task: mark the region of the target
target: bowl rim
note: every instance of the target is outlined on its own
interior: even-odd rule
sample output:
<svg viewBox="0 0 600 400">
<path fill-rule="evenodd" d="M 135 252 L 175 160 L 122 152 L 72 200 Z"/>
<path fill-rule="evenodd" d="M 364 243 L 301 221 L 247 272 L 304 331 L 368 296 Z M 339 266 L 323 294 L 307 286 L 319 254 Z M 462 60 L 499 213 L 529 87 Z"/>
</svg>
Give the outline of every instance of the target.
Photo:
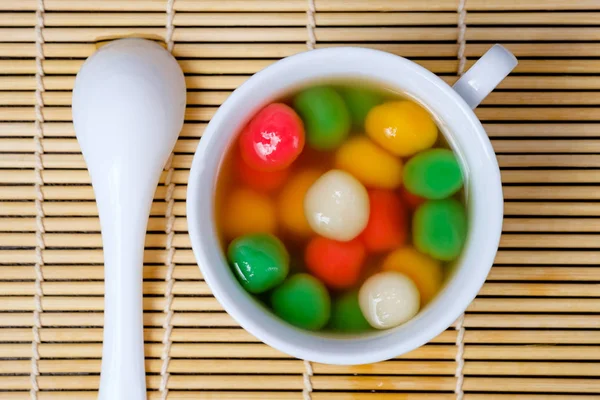
<svg viewBox="0 0 600 400">
<path fill-rule="evenodd" d="M 480 121 L 460 96 L 440 78 L 412 61 L 383 51 L 354 47 L 334 47 L 297 54 L 280 60 L 257 73 L 236 89 L 217 111 L 207 126 L 194 156 L 189 176 L 186 205 L 188 228 L 193 251 L 206 282 L 221 305 L 243 328 L 271 347 L 301 359 L 330 364 L 365 364 L 392 358 L 418 348 L 444 331 L 463 313 L 481 288 L 494 261 L 502 230 L 503 200 L 499 168 L 493 149 Z M 217 178 L 225 150 L 232 143 L 239 129 L 255 111 L 280 94 L 302 83 L 336 77 L 356 77 L 382 82 L 386 85 L 402 91 L 428 109 L 436 118 L 441 130 L 459 156 L 467 177 L 466 187 L 470 228 L 463 254 L 457 262 L 459 267 L 442 292 L 412 320 L 394 329 L 342 339 L 321 333 L 304 331 L 289 325 L 261 306 L 240 286 L 231 272 L 218 242 L 214 220 L 214 196 Z M 229 125 L 237 125 L 236 129 L 225 129 Z M 207 212 L 210 216 L 210 224 L 206 218 Z"/>
</svg>

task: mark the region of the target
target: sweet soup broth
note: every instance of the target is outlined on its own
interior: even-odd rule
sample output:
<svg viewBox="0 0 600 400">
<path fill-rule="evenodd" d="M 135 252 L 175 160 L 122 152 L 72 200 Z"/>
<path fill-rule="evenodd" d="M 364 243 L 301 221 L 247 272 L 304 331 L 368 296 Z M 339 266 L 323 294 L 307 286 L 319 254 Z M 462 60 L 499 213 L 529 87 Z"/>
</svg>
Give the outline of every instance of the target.
<svg viewBox="0 0 600 400">
<path fill-rule="evenodd" d="M 258 112 L 240 132 L 230 148 L 219 173 L 216 202 L 216 221 L 224 252 L 239 283 L 285 321 L 302 329 L 353 332 L 392 328 L 408 321 L 436 296 L 448 274 L 449 266 L 461 253 L 467 232 L 462 173 L 456 157 L 426 110 L 401 94 L 361 81 L 333 81 L 302 87 L 273 102 Z"/>
</svg>

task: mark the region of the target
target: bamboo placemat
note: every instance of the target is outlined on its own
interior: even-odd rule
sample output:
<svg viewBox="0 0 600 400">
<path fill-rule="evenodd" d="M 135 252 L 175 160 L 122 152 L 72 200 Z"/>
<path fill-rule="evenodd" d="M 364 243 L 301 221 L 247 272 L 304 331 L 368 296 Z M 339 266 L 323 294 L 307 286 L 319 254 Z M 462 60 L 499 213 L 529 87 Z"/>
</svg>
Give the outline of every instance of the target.
<svg viewBox="0 0 600 400">
<path fill-rule="evenodd" d="M 95 399 L 99 378 L 103 315 L 102 253 L 97 213 L 89 178 L 72 129 L 70 105 L 74 74 L 100 41 L 136 35 L 165 41 L 185 70 L 189 90 L 186 123 L 155 197 L 148 229 L 144 289 L 147 381 L 150 399 L 257 399 L 370 400 L 375 399 L 458 400 L 584 400 L 600 398 L 600 201 L 600 0 L 241 0 L 1 0 L 0 5 L 0 327 L 0 399 Z M 487 283 L 464 317 L 431 343 L 398 359 L 369 366 L 339 367 L 304 363 L 269 348 L 238 327 L 210 295 L 192 256 L 185 218 L 186 183 L 192 157 L 207 122 L 230 92 L 255 72 L 282 57 L 317 47 L 359 45 L 386 50 L 415 60 L 450 82 L 496 41 L 504 44 L 521 59 L 516 71 L 476 110 L 491 138 L 501 166 L 506 200 L 504 228 L 500 251 Z"/>
</svg>

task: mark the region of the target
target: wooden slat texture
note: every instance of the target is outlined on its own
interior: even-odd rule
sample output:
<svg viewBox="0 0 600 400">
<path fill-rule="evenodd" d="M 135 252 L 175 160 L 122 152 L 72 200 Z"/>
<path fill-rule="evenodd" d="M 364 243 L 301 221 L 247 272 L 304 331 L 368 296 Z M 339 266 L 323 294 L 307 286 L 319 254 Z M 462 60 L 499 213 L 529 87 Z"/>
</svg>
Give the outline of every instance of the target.
<svg viewBox="0 0 600 400">
<path fill-rule="evenodd" d="M 467 69 L 494 43 L 501 42 L 519 58 L 518 68 L 475 110 L 490 138 L 500 165 L 505 199 L 503 233 L 495 263 L 482 290 L 465 313 L 463 337 L 454 325 L 419 349 L 386 362 L 359 366 L 312 365 L 312 377 L 303 363 L 269 347 L 238 326 L 213 297 L 196 264 L 187 230 L 185 195 L 192 158 L 210 118 L 233 91 L 256 72 L 284 57 L 306 51 L 309 0 L 174 0 L 173 5 L 173 52 L 185 72 L 188 91 L 186 121 L 176 146 L 170 182 L 175 185 L 172 204 L 165 203 L 167 172 L 162 173 L 151 210 L 144 260 L 144 313 L 148 399 L 163 399 L 162 382 L 168 245 L 174 248 L 171 348 L 167 399 L 258 400 L 453 400 L 597 400 L 600 392 L 600 78 L 600 2 L 596 0 L 367 0 L 315 0 L 315 47 L 364 46 L 407 57 L 442 77 L 449 84 L 456 82 L 462 48 Z M 100 366 L 103 316 L 103 262 L 99 222 L 90 179 L 71 124 L 71 98 L 75 75 L 86 58 L 110 39 L 137 35 L 163 42 L 167 32 L 167 0 L 43 0 L 41 39 L 36 33 L 38 0 L 0 0 L 0 399 L 30 399 L 32 346 L 35 303 L 36 216 L 43 211 L 43 269 L 38 400 L 96 400 Z M 44 202 L 36 209 L 36 87 L 43 85 L 41 177 Z M 459 4 L 464 4 L 465 44 L 460 47 Z M 167 239 L 168 213 L 174 217 L 172 242 Z M 42 77 L 37 68 L 38 48 L 43 52 Z M 456 373 L 463 375 L 462 387 L 457 386 Z M 464 365 L 456 362 L 461 347 Z"/>
</svg>

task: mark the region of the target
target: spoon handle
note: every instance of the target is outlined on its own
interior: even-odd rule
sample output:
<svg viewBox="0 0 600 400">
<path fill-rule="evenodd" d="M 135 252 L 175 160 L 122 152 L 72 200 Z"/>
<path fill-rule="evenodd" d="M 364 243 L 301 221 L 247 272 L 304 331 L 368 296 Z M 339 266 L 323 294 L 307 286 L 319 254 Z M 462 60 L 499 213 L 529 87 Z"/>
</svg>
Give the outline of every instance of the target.
<svg viewBox="0 0 600 400">
<path fill-rule="evenodd" d="M 96 191 L 102 232 L 105 266 L 105 294 L 104 333 L 99 400 L 146 400 L 143 324 L 143 257 L 146 230 L 153 192 L 145 193 L 135 192 L 130 186 L 129 190 Z M 109 193 L 105 198 L 100 192 Z"/>
</svg>

